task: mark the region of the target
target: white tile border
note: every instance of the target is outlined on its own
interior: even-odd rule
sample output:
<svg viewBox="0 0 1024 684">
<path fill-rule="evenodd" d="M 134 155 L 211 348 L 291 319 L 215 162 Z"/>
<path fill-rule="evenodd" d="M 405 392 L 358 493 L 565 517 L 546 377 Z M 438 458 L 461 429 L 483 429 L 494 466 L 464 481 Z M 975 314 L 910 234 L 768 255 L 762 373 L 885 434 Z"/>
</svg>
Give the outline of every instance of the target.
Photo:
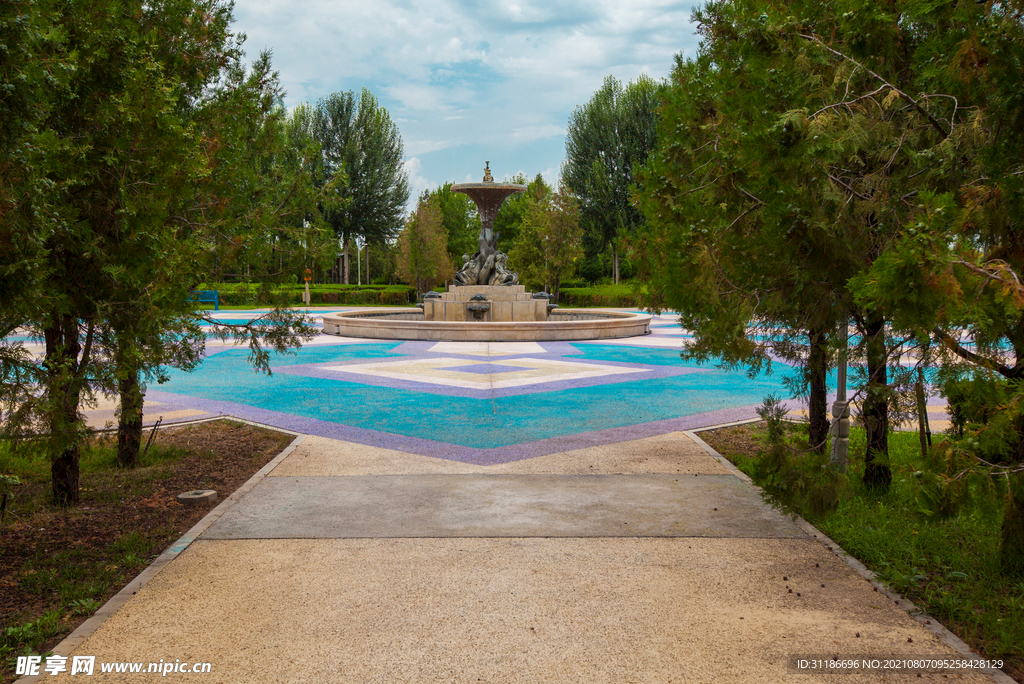
<svg viewBox="0 0 1024 684">
<path fill-rule="evenodd" d="M 983 659 L 971 651 L 968 645 L 947 629 L 936 619 L 928 615 L 913 603 L 898 593 L 891 591 L 879 580 L 877 575 L 848 553 L 822 532 L 798 515 L 792 515 L 793 521 L 811 537 L 823 545 L 855 571 L 867 580 L 881 593 L 944 643 L 966 658 L 978 661 Z M 762 421 L 758 418 L 682 431 L 724 467 L 763 496 L 762 489 L 755 484 L 750 477 L 737 468 L 734 464 L 701 439 L 696 433 Z M 1017 684 L 1014 680 L 999 669 L 979 669 L 970 671 L 987 675 L 990 680 L 999 684 Z"/>
</svg>

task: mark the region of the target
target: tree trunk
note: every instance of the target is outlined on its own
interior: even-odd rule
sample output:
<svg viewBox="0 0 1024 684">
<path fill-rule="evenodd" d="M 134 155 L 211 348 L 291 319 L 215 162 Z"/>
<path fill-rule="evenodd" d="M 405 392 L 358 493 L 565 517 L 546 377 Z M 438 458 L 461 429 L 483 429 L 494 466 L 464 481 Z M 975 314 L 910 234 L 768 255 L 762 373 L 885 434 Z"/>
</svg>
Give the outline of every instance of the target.
<svg viewBox="0 0 1024 684">
<path fill-rule="evenodd" d="M 117 331 L 115 358 L 120 403 L 118 423 L 118 438 L 117 461 L 119 466 L 125 468 L 136 468 L 140 463 L 140 447 L 142 431 L 142 419 L 144 396 L 139 380 L 138 363 L 135 356 L 136 342 L 130 326 Z"/>
<path fill-rule="evenodd" d="M 350 272 L 349 246 L 349 242 L 346 238 L 343 243 L 342 258 L 343 284 L 348 285 L 350 280 L 349 270 Z"/>
<path fill-rule="evenodd" d="M 80 460 L 79 437 L 80 422 L 79 409 L 81 383 L 79 375 L 79 355 L 82 351 L 77 318 L 67 315 L 60 315 L 44 332 L 46 351 L 44 363 L 47 373 L 48 426 L 50 431 L 51 474 L 52 496 L 55 504 L 65 506 L 77 503 L 80 499 L 79 490 Z M 81 363 L 87 361 L 87 351 Z"/>
<path fill-rule="evenodd" d="M 125 468 L 134 468 L 140 465 L 141 461 L 140 453 L 142 434 L 144 394 L 139 383 L 139 374 L 134 369 L 130 372 L 119 368 L 119 372 L 130 373 L 117 381 L 120 397 L 120 411 L 118 429 L 118 442 L 117 461 L 119 466 Z"/>
<path fill-rule="evenodd" d="M 869 488 L 883 491 L 888 489 L 893 477 L 888 466 L 877 461 L 877 457 L 886 457 L 888 453 L 888 434 L 889 430 L 888 409 L 887 363 L 884 317 L 874 311 L 867 316 L 865 330 L 869 381 L 862 411 L 866 426 L 867 440 L 863 481 Z"/>
<path fill-rule="evenodd" d="M 808 435 L 810 447 L 817 453 L 824 453 L 830 424 L 827 412 L 827 372 L 828 368 L 827 349 L 827 331 L 822 328 L 815 328 L 808 331 L 810 352 L 808 361 L 807 374 L 809 382 L 809 420 Z"/>
<path fill-rule="evenodd" d="M 52 460 L 51 467 L 52 494 L 54 503 L 63 506 L 69 506 L 80 502 L 79 484 L 80 464 L 80 453 L 78 444 L 75 443 L 65 449 Z"/>
<path fill-rule="evenodd" d="M 612 243 L 613 255 L 613 281 L 615 285 L 619 284 L 619 259 L 617 249 L 614 243 Z"/>
<path fill-rule="evenodd" d="M 367 244 L 365 251 L 366 282 L 367 286 L 371 284 L 370 265 L 370 253 L 369 244 Z"/>
</svg>

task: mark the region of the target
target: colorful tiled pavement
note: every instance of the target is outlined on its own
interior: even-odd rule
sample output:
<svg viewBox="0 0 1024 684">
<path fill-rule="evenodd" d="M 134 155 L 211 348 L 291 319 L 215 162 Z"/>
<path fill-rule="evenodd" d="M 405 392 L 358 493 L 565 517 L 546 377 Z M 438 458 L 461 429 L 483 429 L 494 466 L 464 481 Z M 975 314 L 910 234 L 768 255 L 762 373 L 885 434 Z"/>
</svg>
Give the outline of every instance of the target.
<svg viewBox="0 0 1024 684">
<path fill-rule="evenodd" d="M 787 396 L 781 379 L 793 369 L 776 362 L 773 375 L 750 379 L 742 372 L 683 362 L 678 353 L 690 336 L 679 328 L 677 316 L 654 316 L 649 336 L 602 341 L 521 343 L 389 342 L 320 335 L 294 354 L 272 356 L 272 378 L 251 371 L 245 349 L 210 339 L 207 359 L 191 374 L 172 370 L 170 383 L 150 386 L 145 407 L 147 425 L 161 418 L 164 424 L 228 415 L 293 431 L 471 463 L 492 464 L 562 451 L 577 446 L 605 444 L 756 417 L 756 408 L 768 393 Z M 115 424 L 116 400 L 103 398 L 84 412 L 93 427 Z M 927 408 L 933 433 L 949 427 L 945 407 L 936 396 Z M 262 310 L 219 312 L 216 317 L 225 322 L 252 319 Z M 789 401 L 791 418 L 807 416 L 799 402 Z M 29 349 L 41 353 L 41 345 L 21 336 Z"/>
<path fill-rule="evenodd" d="M 211 340 L 207 359 L 192 373 L 173 371 L 167 384 L 151 386 L 147 396 L 147 424 L 162 416 L 164 423 L 229 415 L 293 431 L 476 464 L 495 464 L 590 445 L 605 444 L 756 417 L 756 408 L 767 394 L 786 395 L 781 379 L 793 369 L 777 362 L 772 375 L 750 379 L 743 373 L 682 361 L 678 353 L 689 337 L 678 327 L 677 316 L 655 316 L 650 336 L 587 342 L 465 343 L 453 342 L 386 342 L 321 335 L 294 354 L 273 356 L 271 378 L 254 372 L 246 361 L 247 350 Z M 113 419 L 115 403 L 106 401 L 88 414 L 97 427 Z M 944 406 L 929 407 L 936 432 L 944 426 Z M 258 311 L 218 314 L 226 322 L 254 317 Z M 805 413 L 797 402 L 790 402 L 791 414 L 796 419 Z"/>
</svg>

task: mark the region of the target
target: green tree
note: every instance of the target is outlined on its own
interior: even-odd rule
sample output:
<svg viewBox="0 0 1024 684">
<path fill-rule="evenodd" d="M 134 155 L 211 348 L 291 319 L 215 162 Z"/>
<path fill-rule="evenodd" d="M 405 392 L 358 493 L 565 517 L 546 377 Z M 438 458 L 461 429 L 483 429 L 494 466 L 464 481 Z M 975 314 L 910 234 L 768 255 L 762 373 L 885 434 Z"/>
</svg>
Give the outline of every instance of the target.
<svg viewBox="0 0 1024 684">
<path fill-rule="evenodd" d="M 135 467 L 139 461 L 144 396 L 147 382 L 166 380 L 165 365 L 189 370 L 199 362 L 206 340 L 190 298 L 183 290 L 211 275 L 207 247 L 221 236 L 231 236 L 231 243 L 241 247 L 247 264 L 256 263 L 255 273 L 262 287 L 271 288 L 275 283 L 292 282 L 305 265 L 323 253 L 330 240 L 317 210 L 308 168 L 317 150 L 309 140 L 304 148 L 291 147 L 285 111 L 277 105 L 281 95 L 267 55 L 262 55 L 248 72 L 237 62 L 219 76 L 226 86 L 192 109 L 192 119 L 204 142 L 216 140 L 217 150 L 211 157 L 215 165 L 205 176 L 206 182 L 198 194 L 187 184 L 163 184 L 175 191 L 176 209 L 150 216 L 135 215 L 132 224 L 138 232 L 123 231 L 113 247 L 119 260 L 126 262 L 125 273 L 138 269 L 135 279 L 122 278 L 117 285 L 118 303 L 110 305 L 104 324 L 112 330 L 103 336 L 103 350 L 112 362 L 119 399 L 118 462 L 125 467 Z M 254 365 L 268 371 L 264 342 L 280 350 L 297 342 L 297 338 L 283 339 L 262 320 L 235 329 L 250 345 Z M 275 314 L 286 335 L 300 330 L 308 336 L 309 326 L 298 319 L 282 313 Z M 230 328 L 214 324 L 215 331 L 225 337 L 233 335 Z M 189 217 L 187 230 L 179 217 Z M 160 258 L 159 268 L 150 261 Z"/>
<path fill-rule="evenodd" d="M 514 193 L 506 198 L 495 216 L 494 223 L 494 231 L 499 236 L 500 244 L 498 249 L 502 249 L 501 244 L 506 247 L 514 242 L 530 201 L 528 197 L 529 191 L 522 193 Z M 506 177 L 505 182 L 527 186 L 528 182 L 524 174 L 520 173 L 510 178 Z M 538 173 L 531 185 L 542 176 Z M 469 255 L 476 251 L 475 245 Z"/>
<path fill-rule="evenodd" d="M 575 198 L 566 191 L 554 192 L 549 193 L 539 198 L 534 197 L 528 206 L 516 240 L 513 244 L 509 259 L 520 268 L 520 278 L 523 284 L 541 286 L 550 291 L 557 302 L 560 284 L 565 277 L 573 273 L 576 261 L 582 256 L 582 231 L 580 227 L 578 209 Z"/>
<path fill-rule="evenodd" d="M 993 490 L 1006 483 L 1001 556 L 1007 570 L 1024 572 L 1024 418 L 1021 382 L 1024 376 L 1024 292 L 1020 285 L 1024 267 L 1021 227 L 1024 204 L 1024 3 L 944 4 L 931 15 L 945 30 L 927 33 L 920 46 L 920 60 L 927 62 L 930 90 L 956 106 L 948 116 L 934 118 L 947 133 L 944 145 L 924 160 L 921 173 L 930 176 L 930 188 L 913 199 L 912 208 L 899 227 L 899 238 L 861 275 L 850 283 L 860 304 L 885 310 L 896 332 L 918 339 L 923 349 L 923 361 L 939 364 L 938 378 L 949 402 L 957 434 L 935 446 L 930 474 L 922 480 L 923 506 L 939 514 L 948 514 L 972 491 Z"/>
<path fill-rule="evenodd" d="M 507 248 L 516 241 L 528 209 L 533 203 L 547 196 L 551 190 L 550 186 L 544 181 L 543 176 L 539 173 L 529 182 L 524 174 L 519 174 L 505 181 L 527 186 L 527 191 L 520 193 L 514 193 L 506 198 L 495 217 L 494 230 L 500 237 L 499 250 L 503 244 Z"/>
<path fill-rule="evenodd" d="M 100 3 L 67 6 L 64 12 L 50 15 L 47 29 L 62 37 L 45 59 L 74 61 L 66 79 L 50 90 L 41 135 L 62 142 L 46 152 L 44 160 L 47 213 L 32 214 L 45 254 L 37 291 L 19 308 L 17 322 L 46 342 L 42 364 L 22 363 L 4 369 L 22 386 L 39 386 L 6 415 L 5 433 L 43 434 L 50 457 L 54 501 L 67 505 L 78 500 L 79 450 L 87 431 L 79 407 L 99 390 L 122 391 L 122 456 L 130 466 L 132 434 L 138 435 L 141 400 L 140 373 L 158 373 L 165 363 L 188 368 L 200 355 L 203 336 L 188 298 L 189 290 L 209 275 L 207 268 L 231 249 L 262 242 L 270 205 L 279 210 L 300 195 L 300 183 L 289 186 L 248 161 L 265 158 L 267 136 L 247 137 L 243 131 L 265 130 L 279 92 L 266 55 L 246 73 L 239 44 L 229 31 L 230 9 L 214 2 Z M 250 341 L 250 357 L 257 367 L 268 368 L 266 345 L 281 351 L 314 331 L 306 320 L 279 310 L 259 321 L 239 326 L 216 326 L 220 334 Z"/>
<path fill-rule="evenodd" d="M 450 278 L 454 275 L 454 266 L 447 249 L 448 237 L 444 230 L 442 213 L 437 198 L 427 198 L 418 204 L 416 212 L 409 216 L 397 242 L 396 264 L 398 276 L 408 284 L 416 287 L 419 294 L 435 287 L 437 283 Z"/>
<path fill-rule="evenodd" d="M 447 249 L 453 263 L 461 263 L 463 254 L 472 254 L 476 251 L 480 225 L 480 219 L 474 203 L 466 194 L 451 192 L 452 183 L 448 182 L 431 191 L 425 192 L 420 199 L 425 202 L 435 198 L 442 215 L 442 225 L 447 235 Z"/>
<path fill-rule="evenodd" d="M 31 384 L 23 380 L 30 360 L 21 345 L 6 338 L 23 323 L 33 298 L 40 296 L 46 259 L 45 243 L 49 225 L 46 218 L 50 211 L 45 194 L 48 159 L 61 143 L 45 129 L 45 121 L 51 105 L 49 93 L 66 79 L 71 63 L 63 53 L 61 35 L 50 30 L 53 7 L 49 2 L 11 1 L 0 5 L 0 343 L 0 415 L 18 420 L 35 396 Z"/>
<path fill-rule="evenodd" d="M 612 250 L 612 275 L 615 283 L 619 282 L 619 258 L 624 242 L 630 240 L 643 220 L 643 215 L 630 201 L 631 188 L 637 183 L 635 172 L 644 162 L 657 141 L 657 108 L 659 100 L 659 85 L 643 74 L 624 88 L 618 80 L 609 75 L 588 104 L 576 108 L 570 118 L 566 136 L 566 159 L 562 171 L 563 182 L 577 198 L 584 232 L 585 259 L 583 268 L 588 279 L 595 280 L 603 274 L 599 265 L 599 255 L 610 245 Z"/>
<path fill-rule="evenodd" d="M 728 363 L 764 364 L 772 352 L 804 366 L 803 380 L 811 392 L 811 444 L 824 446 L 826 343 L 837 322 L 851 316 L 859 329 L 866 366 L 862 415 L 868 430 L 864 482 L 877 487 L 887 487 L 891 474 L 882 457 L 886 454 L 891 390 L 886 368 L 896 366 L 893 349 L 887 345 L 884 309 L 854 304 L 847 281 L 867 269 L 894 240 L 898 228 L 912 210 L 908 200 L 936 182 L 925 161 L 949 146 L 948 128 L 936 120 L 954 110 L 940 95 L 911 97 L 906 92 L 926 92 L 928 63 L 920 58 L 919 43 L 935 26 L 934 17 L 914 15 L 909 7 L 862 7 L 853 2 L 836 4 L 796 3 L 781 9 L 750 1 L 710 3 L 695 14 L 703 41 L 697 59 L 678 63 L 663 113 L 663 139 L 644 176 L 649 186 L 639 194 L 652 228 L 645 236 L 647 255 L 666 255 L 665 268 L 654 262 L 656 290 L 681 311 L 684 326 L 695 329 L 697 341 L 688 354 L 706 358 L 718 354 Z"/>
<path fill-rule="evenodd" d="M 385 110 L 368 90 L 363 89 L 357 101 L 352 91 L 335 93 L 317 103 L 312 116 L 312 138 L 319 143 L 323 156 L 317 179 L 319 184 L 326 184 L 339 173 L 345 173 L 346 183 L 337 185 L 335 191 L 341 202 L 334 207 L 323 207 L 323 215 L 332 228 L 343 249 L 340 268 L 342 282 L 349 283 L 348 253 L 349 241 L 359 234 L 370 245 L 380 245 L 394 239 L 402 225 L 404 209 L 409 195 L 408 181 L 403 170 L 403 146 L 398 128 Z"/>
</svg>

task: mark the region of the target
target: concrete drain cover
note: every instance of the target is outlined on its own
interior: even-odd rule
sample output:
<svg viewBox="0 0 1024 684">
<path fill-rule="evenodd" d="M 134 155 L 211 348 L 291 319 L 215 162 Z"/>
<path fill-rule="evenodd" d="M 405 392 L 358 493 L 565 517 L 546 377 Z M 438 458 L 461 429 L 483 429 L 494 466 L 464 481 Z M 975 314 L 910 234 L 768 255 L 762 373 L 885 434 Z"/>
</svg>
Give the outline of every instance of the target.
<svg viewBox="0 0 1024 684">
<path fill-rule="evenodd" d="M 203 503 L 210 503 L 218 501 L 217 492 L 214 490 L 194 490 L 177 495 L 177 501 L 186 505 L 197 505 Z"/>
</svg>

